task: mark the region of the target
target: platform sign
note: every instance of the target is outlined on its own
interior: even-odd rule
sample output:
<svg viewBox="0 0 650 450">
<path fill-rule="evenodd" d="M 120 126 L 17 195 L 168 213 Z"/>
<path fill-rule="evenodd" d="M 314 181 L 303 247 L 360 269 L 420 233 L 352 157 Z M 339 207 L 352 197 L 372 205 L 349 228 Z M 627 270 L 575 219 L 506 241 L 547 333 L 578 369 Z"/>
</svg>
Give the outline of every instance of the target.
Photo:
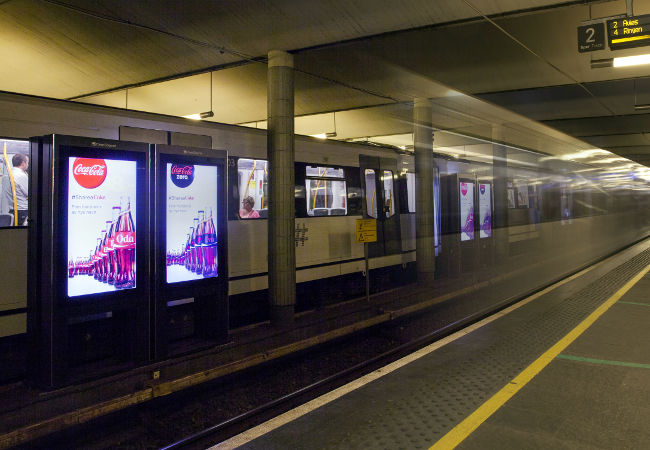
<svg viewBox="0 0 650 450">
<path fill-rule="evenodd" d="M 601 50 L 605 50 L 605 30 L 603 22 L 591 24 L 578 27 L 578 51 L 581 53 Z"/>
<path fill-rule="evenodd" d="M 608 44 L 611 50 L 615 50 L 639 47 L 650 45 L 650 15 L 638 16 L 612 20 L 607 20 Z"/>
<path fill-rule="evenodd" d="M 377 241 L 377 223 L 376 219 L 356 219 L 356 241 L 360 243 L 368 243 Z"/>
</svg>

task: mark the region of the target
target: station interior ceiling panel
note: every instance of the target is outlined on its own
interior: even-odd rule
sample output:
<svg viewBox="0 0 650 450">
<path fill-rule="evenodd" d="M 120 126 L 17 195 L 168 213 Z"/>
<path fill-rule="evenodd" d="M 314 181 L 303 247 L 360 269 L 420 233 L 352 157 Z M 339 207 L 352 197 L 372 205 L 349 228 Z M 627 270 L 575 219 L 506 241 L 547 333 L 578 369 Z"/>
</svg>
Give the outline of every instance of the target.
<svg viewBox="0 0 650 450">
<path fill-rule="evenodd" d="M 325 0 L 310 2 L 283 0 L 254 2 L 189 0 L 132 1 L 128 0 L 0 0 L 0 90 L 178 116 L 213 110 L 212 121 L 263 128 L 266 124 L 267 55 L 270 50 L 283 49 L 294 54 L 296 132 L 303 134 L 329 133 L 333 139 L 376 142 L 407 148 L 412 140 L 412 99 L 431 98 L 434 108 L 434 127 L 449 133 L 436 139 L 437 146 L 460 139 L 458 134 L 501 140 L 525 147 L 541 146 L 550 154 L 564 152 L 562 145 L 603 148 L 650 166 L 650 66 L 592 68 L 592 61 L 650 52 L 650 47 L 578 53 L 576 28 L 590 21 L 623 16 L 631 5 L 634 15 L 650 14 L 650 0 L 575 1 L 513 0 Z M 560 137 L 565 133 L 584 143 Z"/>
</svg>

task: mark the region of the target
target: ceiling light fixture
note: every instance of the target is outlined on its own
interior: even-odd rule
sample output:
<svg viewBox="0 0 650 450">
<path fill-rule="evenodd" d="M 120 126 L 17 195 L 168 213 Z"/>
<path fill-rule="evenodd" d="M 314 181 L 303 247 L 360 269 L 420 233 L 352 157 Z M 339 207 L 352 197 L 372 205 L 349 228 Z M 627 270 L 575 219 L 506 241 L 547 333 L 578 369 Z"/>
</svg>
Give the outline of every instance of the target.
<svg viewBox="0 0 650 450">
<path fill-rule="evenodd" d="M 337 133 L 335 132 L 328 132 L 326 133 L 322 133 L 310 135 L 312 137 L 320 139 L 325 139 L 337 137 Z"/>
<path fill-rule="evenodd" d="M 613 67 L 622 67 L 640 65 L 646 64 L 650 64 L 650 54 L 645 54 L 643 55 L 638 55 L 622 57 L 617 57 L 613 59 Z"/>
<path fill-rule="evenodd" d="M 213 111 L 209 111 L 205 112 L 193 114 L 182 116 L 186 118 L 194 120 L 200 120 L 208 118 L 215 116 L 214 115 Z"/>
<path fill-rule="evenodd" d="M 333 114 L 333 119 L 334 131 L 332 132 L 321 133 L 309 135 L 309 136 L 320 139 L 324 139 L 333 138 L 337 137 L 336 124 L 336 116 L 334 111 Z"/>
</svg>

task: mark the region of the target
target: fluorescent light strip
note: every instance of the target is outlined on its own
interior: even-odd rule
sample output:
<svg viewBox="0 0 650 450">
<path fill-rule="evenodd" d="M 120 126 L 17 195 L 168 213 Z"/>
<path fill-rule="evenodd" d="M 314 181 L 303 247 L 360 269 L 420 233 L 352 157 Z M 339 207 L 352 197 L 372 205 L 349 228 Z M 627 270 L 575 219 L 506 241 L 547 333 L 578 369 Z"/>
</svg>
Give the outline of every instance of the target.
<svg viewBox="0 0 650 450">
<path fill-rule="evenodd" d="M 623 57 L 617 57 L 613 59 L 613 67 L 622 67 L 638 65 L 646 64 L 650 64 L 650 54 L 645 54 L 643 55 L 639 55 Z"/>
</svg>

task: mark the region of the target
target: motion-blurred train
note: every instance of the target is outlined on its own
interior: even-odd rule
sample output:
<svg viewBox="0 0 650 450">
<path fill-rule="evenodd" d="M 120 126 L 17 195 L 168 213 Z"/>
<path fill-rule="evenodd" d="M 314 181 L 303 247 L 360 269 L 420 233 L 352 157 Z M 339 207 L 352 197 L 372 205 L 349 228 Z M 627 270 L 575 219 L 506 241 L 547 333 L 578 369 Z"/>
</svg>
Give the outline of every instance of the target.
<svg viewBox="0 0 650 450">
<path fill-rule="evenodd" d="M 463 286 L 491 276 L 520 273 L 522 267 L 539 267 L 519 280 L 521 292 L 534 288 L 647 236 L 650 229 L 650 202 L 648 174 L 621 161 L 606 161 L 614 156 L 601 150 L 576 150 L 576 158 L 557 156 L 550 148 L 521 148 L 447 131 L 436 133 L 433 192 L 436 275 Z M 355 239 L 355 220 L 366 216 L 378 219 L 378 241 L 369 245 L 371 291 L 377 292 L 415 281 L 415 166 L 412 152 L 403 148 L 295 136 L 295 204 L 296 216 L 297 310 L 305 310 L 364 295 L 364 246 Z M 55 133 L 60 134 L 225 149 L 228 153 L 228 255 L 231 328 L 267 319 L 267 251 L 268 175 L 273 170 L 266 158 L 266 134 L 263 130 L 97 106 L 4 93 L 0 97 L 0 146 L 7 142 L 8 153 L 29 152 L 28 137 Z M 25 333 L 27 274 L 27 227 L 12 227 L 5 215 L 9 206 L 3 201 L 0 212 L 5 228 L 0 229 L 0 338 Z M 6 187 L 7 167 L 1 167 L 2 187 Z"/>
</svg>

